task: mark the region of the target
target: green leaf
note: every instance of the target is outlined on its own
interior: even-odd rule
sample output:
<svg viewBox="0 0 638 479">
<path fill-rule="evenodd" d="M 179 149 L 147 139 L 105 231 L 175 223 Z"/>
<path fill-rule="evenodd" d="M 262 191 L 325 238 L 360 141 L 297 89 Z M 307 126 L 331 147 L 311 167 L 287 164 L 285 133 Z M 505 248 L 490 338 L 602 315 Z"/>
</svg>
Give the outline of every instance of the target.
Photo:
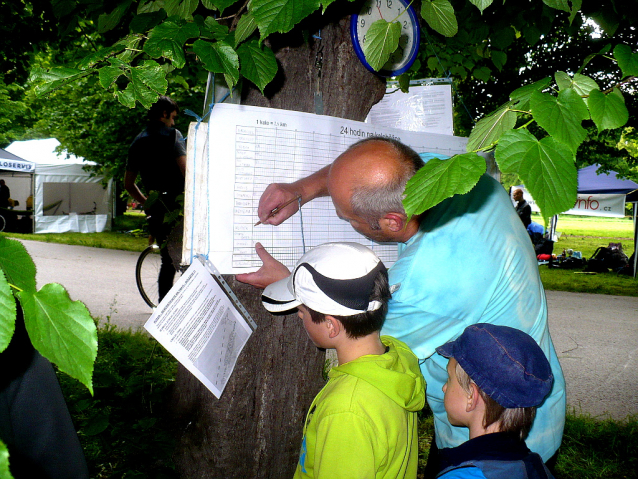
<svg viewBox="0 0 638 479">
<path fill-rule="evenodd" d="M 473 77 L 477 79 L 487 83 L 489 80 L 491 76 L 491 70 L 487 67 L 482 66 L 484 67 L 477 68 L 472 71 L 472 73 Z"/>
<path fill-rule="evenodd" d="M 284 33 L 289 31 L 303 19 L 315 11 L 320 7 L 320 0 L 252 0 L 250 6 L 250 11 L 256 20 L 262 39 L 275 32 Z"/>
<path fill-rule="evenodd" d="M 514 128 L 517 118 L 517 114 L 510 109 L 514 102 L 512 101 L 505 104 L 495 111 L 487 116 L 481 119 L 472 130 L 468 139 L 467 148 L 468 152 L 481 150 L 489 146 L 500 138 L 503 133 Z"/>
<path fill-rule="evenodd" d="M 239 19 L 235 33 L 235 48 L 254 33 L 257 28 L 257 24 L 254 18 L 251 13 L 246 13 Z"/>
<path fill-rule="evenodd" d="M 391 22 L 381 19 L 372 23 L 366 34 L 366 40 L 363 50 L 365 57 L 369 64 L 375 71 L 379 71 L 387 62 L 392 54 L 398 47 L 401 34 L 401 24 L 398 22 Z"/>
<path fill-rule="evenodd" d="M 251 41 L 242 43 L 237 50 L 239 57 L 241 70 L 240 71 L 244 77 L 255 84 L 263 94 L 263 90 L 267 84 L 271 82 L 275 76 L 278 66 L 275 56 L 271 49 L 266 47 L 260 46 L 256 39 Z"/>
<path fill-rule="evenodd" d="M 199 28 L 202 36 L 217 40 L 223 40 L 228 34 L 228 27 L 219 23 L 215 18 L 210 16 L 204 19 L 199 15 L 195 17 L 195 22 Z"/>
<path fill-rule="evenodd" d="M 213 0 L 212 2 L 217 8 L 220 12 L 221 13 L 223 13 L 225 9 L 234 4 L 238 1 L 236 0 Z"/>
<path fill-rule="evenodd" d="M 541 37 L 541 33 L 539 29 L 534 25 L 528 25 L 523 32 L 523 36 L 529 45 L 533 46 L 539 41 Z"/>
<path fill-rule="evenodd" d="M 1 269 L 0 271 L 0 352 L 4 351 L 8 346 L 15 331 L 16 311 L 16 306 L 15 299 L 10 286 Z"/>
<path fill-rule="evenodd" d="M 181 18 L 186 20 L 190 20 L 199 3 L 199 0 L 164 0 L 164 5 L 163 7 L 167 13 L 168 17 L 177 16 Z"/>
<path fill-rule="evenodd" d="M 587 132 L 582 126 L 582 120 L 590 118 L 589 112 L 584 101 L 572 88 L 560 91 L 557 98 L 545 93 L 534 92 L 530 99 L 531 112 L 537 123 L 555 139 L 569 146 L 575 154 L 578 147 L 587 136 Z"/>
<path fill-rule="evenodd" d="M 212 43 L 204 40 L 197 40 L 193 46 L 193 50 L 203 63 L 206 69 L 214 73 L 221 73 L 225 75 L 227 82 L 230 78 L 232 82 L 228 85 L 230 90 L 236 84 L 239 79 L 239 58 L 237 52 L 228 44 L 224 42 L 216 42 Z"/>
<path fill-rule="evenodd" d="M 160 10 L 164 8 L 164 0 L 146 0 L 148 1 L 141 0 L 138 5 L 137 12 L 138 15 L 146 13 L 153 13 Z"/>
<path fill-rule="evenodd" d="M 116 57 L 116 59 L 124 64 L 129 64 L 141 53 L 141 49 L 140 45 L 144 39 L 144 36 L 140 34 L 132 34 L 127 36 L 120 40 L 120 44 L 121 43 L 125 45 L 125 50 Z M 108 60 L 113 64 L 113 59 Z"/>
<path fill-rule="evenodd" d="M 576 199 L 577 183 L 577 170 L 575 164 L 575 156 L 568 146 L 550 137 L 546 137 L 539 141 L 528 131 L 524 129 L 510 131 L 504 134 L 497 145 L 495 152 L 495 158 L 502 172 L 518 174 L 534 198 L 539 207 L 544 218 L 548 218 L 572 208 Z"/>
<path fill-rule="evenodd" d="M 397 79 L 400 89 L 403 93 L 407 93 L 409 92 L 409 88 L 411 77 L 411 75 L 407 72 L 402 74 L 397 78 Z"/>
<path fill-rule="evenodd" d="M 126 0 L 117 6 L 109 13 L 104 13 L 98 16 L 98 33 L 101 34 L 111 30 L 117 26 L 126 12 L 130 6 L 132 0 Z"/>
<path fill-rule="evenodd" d="M 166 21 L 153 29 L 149 34 L 149 38 L 144 45 L 143 51 L 153 58 L 164 57 L 170 59 L 176 68 L 182 68 L 186 63 L 183 45 L 190 38 L 198 37 L 200 32 L 198 27 L 193 23 L 186 23 L 178 24 L 172 21 Z"/>
<path fill-rule="evenodd" d="M 630 46 L 623 44 L 619 44 L 614 49 L 613 54 L 623 74 L 623 77 L 630 76 L 638 76 L 638 53 L 632 53 Z"/>
<path fill-rule="evenodd" d="M 456 155 L 447 160 L 431 159 L 407 182 L 403 203 L 406 213 L 409 217 L 416 214 L 420 214 L 438 204 L 445 199 L 456 194 L 465 194 L 474 187 L 486 170 L 486 164 L 484 159 L 475 153 L 467 153 L 460 155 Z"/>
<path fill-rule="evenodd" d="M 622 94 L 618 95 L 613 93 L 606 95 L 598 90 L 592 90 L 587 100 L 592 119 L 596 125 L 599 133 L 606 129 L 614 129 L 619 128 L 626 124 L 628 120 L 628 112 Z"/>
<path fill-rule="evenodd" d="M 107 410 L 103 410 L 97 412 L 91 416 L 88 420 L 86 426 L 82 430 L 83 434 L 89 436 L 93 436 L 101 433 L 107 429 L 110 423 L 110 412 Z"/>
<path fill-rule="evenodd" d="M 422 4 L 421 13 L 422 16 L 431 28 L 442 35 L 448 37 L 453 37 L 458 31 L 458 25 L 454 10 L 451 4 L 448 0 L 424 0 Z"/>
<path fill-rule="evenodd" d="M 108 89 L 118 77 L 125 73 L 120 66 L 108 66 L 99 69 L 98 72 L 100 84 L 101 84 L 103 88 Z"/>
<path fill-rule="evenodd" d="M 582 6 L 582 0 L 571 0 L 571 6 L 569 18 L 569 24 L 571 25 L 576 17 Z"/>
<path fill-rule="evenodd" d="M 491 52 L 491 58 L 493 63 L 499 71 L 502 70 L 502 69 L 505 64 L 507 60 L 507 54 L 501 51 L 495 50 Z"/>
<path fill-rule="evenodd" d="M 10 472 L 9 465 L 9 452 L 7 447 L 1 439 L 0 442 L 0 477 L 7 479 L 14 479 Z"/>
<path fill-rule="evenodd" d="M 46 285 L 38 292 L 29 292 L 25 291 L 18 294 L 24 314 L 25 325 L 33 346 L 45 357 L 58 366 L 60 370 L 79 380 L 93 395 L 92 379 L 93 367 L 97 354 L 97 332 L 95 324 L 85 305 L 78 301 L 71 301 L 66 290 L 59 284 L 51 283 Z"/>
<path fill-rule="evenodd" d="M 516 89 L 510 95 L 510 99 L 515 102 L 515 108 L 519 110 L 527 110 L 529 107 L 529 100 L 532 94 L 532 93 L 543 90 L 549 86 L 551 82 L 550 76 L 543 79 Z"/>
<path fill-rule="evenodd" d="M 37 96 L 42 96 L 78 79 L 88 75 L 95 71 L 91 69 L 87 70 L 81 70 L 63 67 L 55 67 L 47 71 L 39 68 L 34 68 L 30 76 L 30 81 L 35 83 L 39 82 L 42 84 L 35 86 L 35 92 Z"/>
<path fill-rule="evenodd" d="M 124 105 L 130 108 L 134 108 L 137 100 L 146 108 L 150 108 L 160 95 L 165 94 L 168 84 L 165 77 L 166 73 L 164 69 L 157 63 L 153 61 L 146 61 L 139 67 L 135 67 L 131 68 L 131 80 L 124 91 L 119 91 L 116 93 L 119 101 Z"/>
<path fill-rule="evenodd" d="M 493 0 L 470 0 L 470 2 L 478 8 L 482 14 L 484 10 L 492 4 Z"/>
<path fill-rule="evenodd" d="M 36 272 L 35 264 L 22 243 L 18 241 L 0 237 L 0 266 L 8 282 L 20 290 L 36 292 L 36 282 L 35 278 Z"/>
<path fill-rule="evenodd" d="M 202 4 L 206 9 L 213 10 L 217 10 L 217 8 L 212 0 L 201 0 Z"/>
<path fill-rule="evenodd" d="M 577 73 L 572 78 L 565 72 L 560 71 L 555 73 L 555 79 L 560 91 L 561 90 L 565 90 L 572 87 L 580 96 L 588 96 L 591 90 L 598 89 L 597 83 L 590 77 Z"/>
<path fill-rule="evenodd" d="M 125 49 L 125 45 L 121 43 L 119 43 L 107 48 L 101 49 L 98 51 L 83 58 L 78 64 L 78 68 L 81 70 L 91 67 L 104 60 L 114 55 L 119 53 Z"/>
<path fill-rule="evenodd" d="M 543 3 L 553 8 L 567 12 L 570 12 L 570 8 L 569 5 L 568 0 L 543 0 Z"/>
</svg>

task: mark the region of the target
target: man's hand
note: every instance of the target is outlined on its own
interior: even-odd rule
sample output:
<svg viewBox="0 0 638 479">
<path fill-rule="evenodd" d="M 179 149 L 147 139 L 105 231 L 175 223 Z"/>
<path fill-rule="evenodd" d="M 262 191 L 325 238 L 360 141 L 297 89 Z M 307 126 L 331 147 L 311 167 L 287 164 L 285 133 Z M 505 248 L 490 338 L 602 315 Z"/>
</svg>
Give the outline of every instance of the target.
<svg viewBox="0 0 638 479">
<path fill-rule="evenodd" d="M 269 185 L 261 196 L 258 208 L 258 217 L 263 224 L 279 225 L 296 213 L 299 209 L 299 202 L 295 201 L 278 211 L 276 216 L 270 217 L 272 210 L 297 197 L 302 192 L 296 191 L 292 184 L 280 183 L 274 183 Z"/>
<path fill-rule="evenodd" d="M 273 283 L 289 276 L 290 272 L 287 267 L 272 257 L 259 242 L 255 246 L 257 254 L 264 264 L 257 272 L 240 274 L 235 276 L 236 280 L 262 289 Z"/>
</svg>

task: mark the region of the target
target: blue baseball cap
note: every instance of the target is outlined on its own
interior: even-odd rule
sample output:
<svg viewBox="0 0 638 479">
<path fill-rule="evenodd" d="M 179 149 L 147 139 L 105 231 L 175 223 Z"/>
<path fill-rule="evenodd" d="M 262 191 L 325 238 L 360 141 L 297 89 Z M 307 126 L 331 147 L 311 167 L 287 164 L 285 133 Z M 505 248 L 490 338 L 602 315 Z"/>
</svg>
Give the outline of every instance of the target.
<svg viewBox="0 0 638 479">
<path fill-rule="evenodd" d="M 467 327 L 457 339 L 435 349 L 442 356 L 455 359 L 472 380 L 491 398 L 504 408 L 519 408 L 539 406 L 552 389 L 554 379 L 549 362 L 542 350 L 531 336 L 515 328 L 485 323 L 478 323 Z"/>
</svg>

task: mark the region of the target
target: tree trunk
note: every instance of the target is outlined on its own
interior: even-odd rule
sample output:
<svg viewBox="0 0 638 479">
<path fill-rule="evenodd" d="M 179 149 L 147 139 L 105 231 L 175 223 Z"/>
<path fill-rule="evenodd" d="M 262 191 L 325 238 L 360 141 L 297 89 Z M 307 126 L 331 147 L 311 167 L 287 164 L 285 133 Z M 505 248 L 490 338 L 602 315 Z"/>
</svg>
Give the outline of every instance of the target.
<svg viewBox="0 0 638 479">
<path fill-rule="evenodd" d="M 174 399 L 174 408 L 178 421 L 178 448 L 175 458 L 181 478 L 269 478 L 278 479 L 292 477 L 298 458 L 304 417 L 311 402 L 324 383 L 322 375 L 326 356 L 308 340 L 302 324 L 295 314 L 286 316 L 271 316 L 261 305 L 261 291 L 234 281 L 234 276 L 225 276 L 226 280 L 259 326 L 241 354 L 221 399 L 217 400 L 201 383 L 182 367 L 178 370 Z M 326 15 L 313 15 L 302 27 L 322 39 L 312 37 L 304 44 L 300 28 L 286 35 L 277 35 L 269 40 L 280 64 L 280 73 L 263 97 L 258 90 L 244 88 L 242 104 L 324 114 L 362 121 L 372 105 L 380 100 L 385 91 L 385 82 L 365 69 L 354 54 L 349 35 L 349 18 L 331 19 Z"/>
</svg>

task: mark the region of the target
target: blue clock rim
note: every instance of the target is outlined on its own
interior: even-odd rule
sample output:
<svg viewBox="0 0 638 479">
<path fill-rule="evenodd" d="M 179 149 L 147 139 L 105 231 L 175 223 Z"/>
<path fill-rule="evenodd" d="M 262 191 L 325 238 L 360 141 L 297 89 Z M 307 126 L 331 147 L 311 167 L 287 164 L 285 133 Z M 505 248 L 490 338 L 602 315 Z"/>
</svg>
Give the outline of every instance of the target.
<svg viewBox="0 0 638 479">
<path fill-rule="evenodd" d="M 385 77 L 393 77 L 398 76 L 406 72 L 412 65 L 417 58 L 417 54 L 420 44 L 420 25 L 414 7 L 403 0 L 396 0 L 403 4 L 412 20 L 415 27 L 415 31 L 418 41 L 413 42 L 412 48 L 410 52 L 410 59 L 404 66 L 397 70 L 390 71 L 384 70 L 375 71 L 368 63 L 365 58 L 363 51 L 359 44 L 357 29 L 359 14 L 351 14 L 350 31 L 353 47 L 357 56 L 366 69 L 377 75 Z"/>
</svg>

